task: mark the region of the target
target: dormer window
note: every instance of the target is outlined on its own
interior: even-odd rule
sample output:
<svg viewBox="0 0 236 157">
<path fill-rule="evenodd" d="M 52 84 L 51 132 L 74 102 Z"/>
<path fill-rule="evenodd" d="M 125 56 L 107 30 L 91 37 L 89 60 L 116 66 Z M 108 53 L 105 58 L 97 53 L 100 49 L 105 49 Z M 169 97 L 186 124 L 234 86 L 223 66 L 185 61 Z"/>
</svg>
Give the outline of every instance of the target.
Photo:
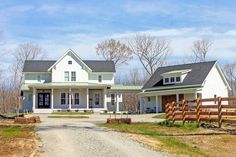
<svg viewBox="0 0 236 157">
<path fill-rule="evenodd" d="M 177 78 L 176 76 L 176 82 L 180 82 L 181 80 L 182 79 L 178 76 Z"/>
<path fill-rule="evenodd" d="M 72 61 L 70 60 L 69 59 L 68 64 L 72 64 Z"/>
<path fill-rule="evenodd" d="M 171 83 L 174 83 L 175 82 L 175 78 L 173 77 L 171 77 L 170 80 Z"/>
<path fill-rule="evenodd" d="M 165 83 L 169 83 L 169 78 L 165 78 Z"/>
</svg>

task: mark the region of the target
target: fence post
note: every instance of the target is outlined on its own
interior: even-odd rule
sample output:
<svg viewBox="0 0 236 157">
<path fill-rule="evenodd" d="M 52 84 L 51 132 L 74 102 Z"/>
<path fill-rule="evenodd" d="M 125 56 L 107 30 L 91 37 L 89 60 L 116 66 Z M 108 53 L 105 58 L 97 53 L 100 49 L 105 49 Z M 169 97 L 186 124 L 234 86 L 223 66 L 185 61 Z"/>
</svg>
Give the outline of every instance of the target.
<svg viewBox="0 0 236 157">
<path fill-rule="evenodd" d="M 169 113 L 170 107 L 169 109 L 169 104 L 168 102 L 165 106 L 166 120 L 169 121 L 169 117 L 170 117 Z"/>
<path fill-rule="evenodd" d="M 176 105 L 176 102 L 174 100 L 172 103 L 172 121 L 174 124 L 175 120 L 175 113 L 176 107 L 175 109 Z"/>
<path fill-rule="evenodd" d="M 185 124 L 186 116 L 186 100 L 182 100 L 182 116 L 183 126 Z"/>
<path fill-rule="evenodd" d="M 198 124 L 200 121 L 200 98 L 197 98 L 196 101 L 196 118 Z"/>
<path fill-rule="evenodd" d="M 222 100 L 221 97 L 218 97 L 218 127 L 221 128 L 222 122 L 222 103 L 221 105 Z"/>
</svg>

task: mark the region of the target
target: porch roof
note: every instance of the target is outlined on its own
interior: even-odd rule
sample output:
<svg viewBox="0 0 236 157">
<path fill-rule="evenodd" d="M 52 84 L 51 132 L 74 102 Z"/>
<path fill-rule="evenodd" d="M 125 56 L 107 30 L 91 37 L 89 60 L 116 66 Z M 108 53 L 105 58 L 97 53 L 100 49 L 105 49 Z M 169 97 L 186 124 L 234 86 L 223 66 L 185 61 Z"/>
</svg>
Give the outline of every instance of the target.
<svg viewBox="0 0 236 157">
<path fill-rule="evenodd" d="M 115 84 L 117 85 L 112 85 L 111 88 L 111 90 L 115 90 L 128 91 L 141 91 L 142 87 L 142 86 L 133 85 L 129 85 Z"/>
<path fill-rule="evenodd" d="M 58 83 L 44 83 L 28 84 L 24 84 L 22 85 L 21 90 L 27 91 L 28 90 L 33 87 L 38 88 L 57 88 L 70 87 L 74 88 L 72 87 L 99 87 L 106 88 L 104 87 L 108 87 L 112 86 L 108 84 L 104 84 L 90 83 L 86 82 L 80 83 L 62 82 Z"/>
<path fill-rule="evenodd" d="M 138 95 L 143 96 L 149 96 L 164 95 L 176 94 L 179 93 L 177 94 L 184 93 L 182 94 L 187 93 L 194 93 L 198 91 L 201 91 L 202 87 L 200 86 L 189 86 L 191 87 L 179 88 L 164 88 L 157 90 L 151 90 L 139 93 L 138 94 Z"/>
</svg>

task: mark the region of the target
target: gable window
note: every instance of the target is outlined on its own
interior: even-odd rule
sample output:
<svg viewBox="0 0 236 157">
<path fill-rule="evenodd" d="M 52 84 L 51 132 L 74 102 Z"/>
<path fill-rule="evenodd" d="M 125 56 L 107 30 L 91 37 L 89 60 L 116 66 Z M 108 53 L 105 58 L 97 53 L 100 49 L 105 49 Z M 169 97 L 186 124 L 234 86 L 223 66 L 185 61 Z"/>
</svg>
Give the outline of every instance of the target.
<svg viewBox="0 0 236 157">
<path fill-rule="evenodd" d="M 177 77 L 176 78 L 176 82 L 180 82 L 181 80 L 179 76 Z"/>
<path fill-rule="evenodd" d="M 102 82 L 102 75 L 98 75 L 98 82 Z"/>
<path fill-rule="evenodd" d="M 165 78 L 165 83 L 169 83 L 169 78 Z"/>
<path fill-rule="evenodd" d="M 70 60 L 69 59 L 68 64 L 72 64 L 72 61 Z"/>
<path fill-rule="evenodd" d="M 175 82 L 175 78 L 173 77 L 171 77 L 170 80 L 171 83 L 174 83 Z"/>
<path fill-rule="evenodd" d="M 115 105 L 115 94 L 111 94 L 111 105 Z"/>
<path fill-rule="evenodd" d="M 76 81 L 76 72 L 72 71 L 71 74 L 71 81 Z"/>
<path fill-rule="evenodd" d="M 69 71 L 65 71 L 64 74 L 64 81 L 69 81 Z"/>
<path fill-rule="evenodd" d="M 77 106 L 79 103 L 79 93 L 74 93 L 74 101 Z"/>
<path fill-rule="evenodd" d="M 66 104 L 66 93 L 61 93 L 61 104 L 64 105 Z"/>
</svg>

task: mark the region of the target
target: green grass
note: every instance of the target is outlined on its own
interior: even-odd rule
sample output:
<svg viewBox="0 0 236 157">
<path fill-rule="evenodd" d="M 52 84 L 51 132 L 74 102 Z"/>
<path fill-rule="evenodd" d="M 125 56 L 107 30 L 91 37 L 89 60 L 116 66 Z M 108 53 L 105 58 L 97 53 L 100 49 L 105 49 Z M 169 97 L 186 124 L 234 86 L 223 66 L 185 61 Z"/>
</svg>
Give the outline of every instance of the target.
<svg viewBox="0 0 236 157">
<path fill-rule="evenodd" d="M 123 132 L 137 134 L 143 135 L 158 141 L 159 142 L 161 142 L 161 146 L 155 149 L 160 150 L 168 150 L 168 152 L 173 153 L 178 155 L 182 155 L 186 154 L 189 156 L 207 156 L 206 154 L 202 152 L 199 148 L 195 148 L 185 143 L 178 139 L 179 138 L 175 136 L 171 136 L 167 135 L 170 133 L 177 132 L 186 132 L 193 131 L 191 132 L 197 131 L 198 127 L 196 124 L 187 124 L 184 126 L 181 124 L 175 123 L 177 124 L 173 124 L 153 123 L 135 123 L 131 124 L 99 124 L 99 126 L 104 127 L 108 127 L 120 132 Z"/>
<path fill-rule="evenodd" d="M 160 113 L 162 114 L 158 114 L 152 117 L 152 118 L 165 119 L 166 117 L 165 113 Z"/>
<path fill-rule="evenodd" d="M 89 115 L 94 113 L 92 112 L 54 112 L 51 114 L 60 115 Z"/>
<path fill-rule="evenodd" d="M 0 137 L 5 138 L 28 138 L 30 137 L 30 133 L 35 129 L 33 127 L 29 127 L 13 126 L 0 126 Z"/>
<path fill-rule="evenodd" d="M 80 119 L 85 118 L 90 118 L 87 116 L 64 116 L 58 115 L 56 116 L 48 116 L 48 118 L 74 118 L 79 119 L 82 118 Z"/>
</svg>

